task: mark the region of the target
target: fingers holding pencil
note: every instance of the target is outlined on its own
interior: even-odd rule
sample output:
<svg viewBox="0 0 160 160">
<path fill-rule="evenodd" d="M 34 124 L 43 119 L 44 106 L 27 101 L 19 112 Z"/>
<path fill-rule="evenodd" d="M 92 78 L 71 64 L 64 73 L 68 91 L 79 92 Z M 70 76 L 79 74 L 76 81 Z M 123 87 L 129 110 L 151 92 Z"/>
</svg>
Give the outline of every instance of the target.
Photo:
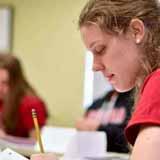
<svg viewBox="0 0 160 160">
<path fill-rule="evenodd" d="M 35 154 L 31 155 L 31 160 L 58 160 L 58 158 L 52 153 L 46 153 L 44 154 Z"/>
<path fill-rule="evenodd" d="M 40 131 L 37 118 L 37 114 L 35 109 L 32 109 L 32 116 L 35 128 L 36 134 L 36 138 L 38 142 L 40 148 L 41 154 L 39 154 L 35 154 L 31 155 L 31 160 L 58 160 L 58 159 L 53 153 L 49 153 L 42 154 L 43 153 L 44 153 L 44 150 L 41 138 Z"/>
</svg>

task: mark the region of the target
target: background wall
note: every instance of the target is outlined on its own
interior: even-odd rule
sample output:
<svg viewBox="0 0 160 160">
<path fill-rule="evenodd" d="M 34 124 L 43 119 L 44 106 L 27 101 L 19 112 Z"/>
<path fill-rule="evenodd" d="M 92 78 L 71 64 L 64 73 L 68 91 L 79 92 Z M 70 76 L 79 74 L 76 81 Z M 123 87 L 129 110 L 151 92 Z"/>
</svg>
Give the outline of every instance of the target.
<svg viewBox="0 0 160 160">
<path fill-rule="evenodd" d="M 84 59 L 84 48 L 82 44 L 77 26 L 77 18 L 81 9 L 87 1 L 83 0 L 20 0 L 0 0 L 0 5 L 12 5 L 14 13 L 13 18 L 14 18 L 13 23 L 12 51 L 22 60 L 23 66 L 27 77 L 31 83 L 41 96 L 46 102 L 49 108 L 51 118 L 49 120 L 49 124 L 65 126 L 73 126 L 75 120 L 82 112 L 83 84 L 84 69 L 83 65 Z"/>
</svg>

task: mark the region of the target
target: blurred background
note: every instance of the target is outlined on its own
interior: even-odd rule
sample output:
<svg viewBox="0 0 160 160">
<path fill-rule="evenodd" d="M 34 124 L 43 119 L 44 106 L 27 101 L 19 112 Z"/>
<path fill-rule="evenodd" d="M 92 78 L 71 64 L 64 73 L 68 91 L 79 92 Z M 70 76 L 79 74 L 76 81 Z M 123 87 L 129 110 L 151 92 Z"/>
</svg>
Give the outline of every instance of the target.
<svg viewBox="0 0 160 160">
<path fill-rule="evenodd" d="M 7 7 L 11 12 L 8 25 L 9 25 L 9 50 L 21 59 L 25 73 L 29 81 L 34 87 L 47 104 L 50 115 L 50 117 L 47 124 L 71 127 L 75 125 L 75 120 L 83 114 L 84 107 L 90 104 L 93 100 L 106 92 L 110 87 L 105 85 L 100 81 L 105 81 L 100 77 L 91 72 L 91 57 L 86 56 L 86 51 L 81 41 L 77 23 L 79 13 L 86 2 L 86 0 L 38 0 L 0 0 L 0 7 L 3 8 Z M 89 77 L 85 77 L 86 71 L 91 73 Z M 100 82 L 100 86 L 98 85 L 98 81 Z M 98 91 L 97 87 L 101 87 Z M 94 86 L 96 82 L 96 88 Z"/>
</svg>

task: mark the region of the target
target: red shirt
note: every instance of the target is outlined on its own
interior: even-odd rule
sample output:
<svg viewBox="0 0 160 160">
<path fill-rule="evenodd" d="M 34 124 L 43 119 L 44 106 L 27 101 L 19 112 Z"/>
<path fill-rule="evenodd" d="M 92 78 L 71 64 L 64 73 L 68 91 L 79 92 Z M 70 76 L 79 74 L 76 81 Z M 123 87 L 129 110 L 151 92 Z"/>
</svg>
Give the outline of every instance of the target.
<svg viewBox="0 0 160 160">
<path fill-rule="evenodd" d="M 152 73 L 147 77 L 141 90 L 140 97 L 140 98 L 137 104 L 134 112 L 132 115 L 131 119 L 128 124 L 128 125 L 125 130 L 125 133 L 128 140 L 132 145 L 134 145 L 136 138 L 139 132 L 140 127 L 145 124 L 146 125 L 160 125 L 160 69 L 158 69 Z"/>
<path fill-rule="evenodd" d="M 31 111 L 33 107 L 36 110 L 38 119 L 39 126 L 41 127 L 45 125 L 47 117 L 47 112 L 46 107 L 43 101 L 37 97 L 33 96 L 24 96 L 20 104 L 20 106 L 18 112 L 18 122 L 15 130 L 14 131 L 14 132 L 8 134 L 15 136 L 23 137 L 27 137 L 29 136 L 29 132 L 33 129 L 34 129 L 34 125 L 32 117 L 32 115 Z M 0 109 L 2 111 L 3 111 L 3 107 L 1 104 Z"/>
</svg>

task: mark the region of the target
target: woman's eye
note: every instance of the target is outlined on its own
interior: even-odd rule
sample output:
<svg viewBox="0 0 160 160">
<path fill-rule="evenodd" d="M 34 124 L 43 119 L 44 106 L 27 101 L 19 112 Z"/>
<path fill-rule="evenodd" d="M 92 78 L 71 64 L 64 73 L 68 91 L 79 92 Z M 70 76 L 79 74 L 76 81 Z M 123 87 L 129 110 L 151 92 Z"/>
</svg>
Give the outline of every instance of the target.
<svg viewBox="0 0 160 160">
<path fill-rule="evenodd" d="M 100 54 L 104 52 L 105 48 L 106 47 L 100 47 L 102 48 L 98 48 L 95 50 L 96 54 Z"/>
</svg>

